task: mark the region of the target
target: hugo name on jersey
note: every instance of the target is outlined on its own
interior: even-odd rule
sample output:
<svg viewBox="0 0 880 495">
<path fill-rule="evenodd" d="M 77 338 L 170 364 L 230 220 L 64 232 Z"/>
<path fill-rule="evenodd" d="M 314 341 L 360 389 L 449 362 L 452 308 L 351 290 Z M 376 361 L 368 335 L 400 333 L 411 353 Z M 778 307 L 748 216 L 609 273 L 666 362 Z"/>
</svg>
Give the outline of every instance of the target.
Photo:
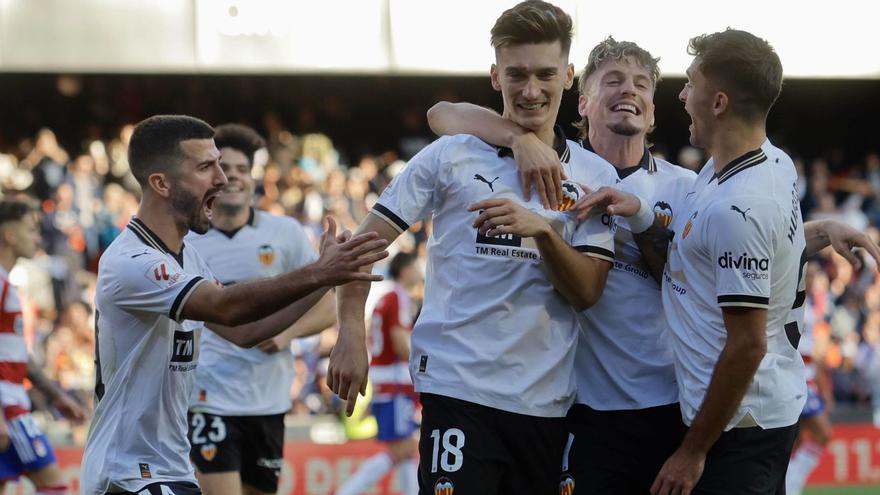
<svg viewBox="0 0 880 495">
<path fill-rule="evenodd" d="M 413 389 L 407 362 L 394 351 L 392 330 L 399 327 L 410 331 L 412 327 L 413 312 L 413 305 L 409 296 L 404 288 L 395 284 L 392 290 L 380 298 L 373 312 L 370 328 L 370 346 L 371 358 L 369 375 L 374 389 L 374 401 L 390 400 L 392 395 L 398 393 L 411 393 Z"/>
<path fill-rule="evenodd" d="M 96 293 L 96 342 L 97 366 L 96 389 L 97 402 L 84 452 L 81 475 L 81 494 L 101 494 L 111 491 L 140 491 L 145 485 L 162 481 L 183 481 L 196 483 L 189 457 L 186 414 L 199 353 L 198 342 L 204 322 L 181 320 L 181 311 L 189 297 L 201 283 L 212 281 L 213 276 L 195 249 L 184 245 L 180 256 L 173 254 L 138 218 L 134 218 L 101 257 Z"/>
<path fill-rule="evenodd" d="M 715 365 L 726 342 L 727 333 L 722 314 L 723 307 L 763 308 L 767 310 L 766 334 L 767 350 L 741 404 L 726 429 L 730 429 L 743 421 L 766 428 L 789 426 L 797 421 L 806 397 L 803 360 L 797 350 L 798 318 L 802 318 L 804 235 L 797 190 L 797 176 L 791 158 L 767 141 L 760 148 L 737 158 L 717 173 L 711 159 L 700 172 L 693 190 L 686 194 L 683 212 L 673 220 L 674 239 L 671 244 L 663 282 L 663 302 L 676 360 L 676 370 L 683 416 L 687 425 L 692 422 L 703 402 Z"/>
<path fill-rule="evenodd" d="M 675 381 L 672 352 L 662 316 L 661 285 L 651 276 L 626 222 L 620 222 L 615 235 L 615 259 L 602 295 L 595 304 L 578 315 L 582 327 L 575 362 L 577 385 L 577 402 L 598 410 L 633 410 L 671 404 L 678 400 L 678 389 Z M 653 205 L 655 215 L 667 228 L 680 212 L 680 198 L 693 188 L 696 173 L 654 157 L 646 149 L 638 169 L 621 178 L 616 186 L 643 198 Z"/>
<path fill-rule="evenodd" d="M 28 353 L 23 333 L 22 308 L 16 290 L 10 283 L 6 271 L 0 266 L 0 281 L 2 281 L 2 293 L 0 293 L 0 403 L 4 417 L 8 420 L 29 412 L 31 404 L 23 383 L 27 373 Z"/>
<path fill-rule="evenodd" d="M 289 352 L 266 353 L 256 348 L 243 349 L 206 328 L 201 337 L 200 362 L 191 399 L 191 410 L 226 416 L 265 415 L 284 413 L 291 407 L 290 390 L 293 379 L 294 356 Z M 195 247 L 206 261 L 214 275 L 226 286 L 255 279 L 271 277 L 299 268 L 315 260 L 317 255 L 301 225 L 293 218 L 276 216 L 257 210 L 252 210 L 247 224 L 234 233 L 226 233 L 213 228 L 203 235 L 191 233 L 186 238 L 187 243 Z"/>
<path fill-rule="evenodd" d="M 413 223 L 433 215 L 433 230 L 428 242 L 425 303 L 413 330 L 410 370 L 417 390 L 451 397 L 506 411 L 536 416 L 564 417 L 574 398 L 573 362 L 577 333 L 574 311 L 553 288 L 542 265 L 542 258 L 533 239 L 512 235 L 485 237 L 471 225 L 478 213 L 466 211 L 470 204 L 492 198 L 509 198 L 545 217 L 565 241 L 588 255 L 613 261 L 613 232 L 611 226 L 603 225 L 598 216 L 580 223 L 573 215 L 544 209 L 535 194 L 528 203 L 522 199 L 516 164 L 505 152 L 470 135 L 444 136 L 419 152 L 385 190 L 372 211 L 402 232 Z M 557 151 L 569 180 L 597 187 L 614 183 L 611 165 L 572 142 L 557 138 Z"/>
</svg>

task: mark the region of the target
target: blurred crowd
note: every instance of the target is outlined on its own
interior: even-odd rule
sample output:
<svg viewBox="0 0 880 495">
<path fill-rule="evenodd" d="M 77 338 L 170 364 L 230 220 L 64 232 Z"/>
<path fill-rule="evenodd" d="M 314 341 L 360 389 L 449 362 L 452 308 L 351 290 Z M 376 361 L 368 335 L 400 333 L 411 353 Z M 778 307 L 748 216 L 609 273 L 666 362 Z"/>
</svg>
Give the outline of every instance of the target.
<svg viewBox="0 0 880 495">
<path fill-rule="evenodd" d="M 127 167 L 127 145 L 134 126 L 125 124 L 112 139 L 97 139 L 82 143 L 79 149 L 64 149 L 51 129 L 42 129 L 36 135 L 0 152 L 0 187 L 4 196 L 30 196 L 42 212 L 43 251 L 33 260 L 21 260 L 10 276 L 26 300 L 26 335 L 33 354 L 49 376 L 87 407 L 92 407 L 94 379 L 94 315 L 92 307 L 98 258 L 137 210 L 140 189 Z M 394 149 L 352 157 L 343 156 L 328 136 L 320 133 L 294 135 L 279 120 L 270 116 L 261 123 L 268 145 L 258 153 L 253 172 L 258 182 L 256 207 L 298 219 L 315 241 L 320 234 L 324 215 L 332 214 L 343 227 L 353 229 L 365 216 L 379 194 L 416 150 L 430 141 L 430 136 L 410 136 Z M 877 420 L 880 425 L 880 280 L 870 259 L 856 269 L 828 249 L 809 264 L 807 320 L 811 333 L 813 359 L 819 364 L 822 388 L 833 403 L 869 404 L 873 397 L 877 402 Z M 834 218 L 871 233 L 877 240 L 880 221 L 880 156 L 873 152 L 852 165 L 831 167 L 825 158 L 796 162 L 801 176 L 801 203 L 805 220 Z M 340 407 L 324 385 L 323 361 L 335 339 L 335 329 L 329 329 L 319 336 L 294 342 L 290 351 L 297 355 L 292 414 L 337 414 Z M 429 225 L 417 224 L 391 248 L 420 253 L 423 262 Z M 698 168 L 704 159 L 696 149 L 684 148 L 673 159 L 691 168 Z M 60 425 L 73 441 L 83 441 L 84 429 Z M 48 418 L 53 413 L 36 394 L 33 403 Z"/>
</svg>

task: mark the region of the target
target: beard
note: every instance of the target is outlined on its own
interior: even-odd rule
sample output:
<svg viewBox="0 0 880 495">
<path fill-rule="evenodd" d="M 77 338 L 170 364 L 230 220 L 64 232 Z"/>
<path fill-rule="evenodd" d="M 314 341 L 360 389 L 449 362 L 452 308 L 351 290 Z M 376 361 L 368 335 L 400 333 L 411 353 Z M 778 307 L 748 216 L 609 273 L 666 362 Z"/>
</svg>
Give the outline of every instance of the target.
<svg viewBox="0 0 880 495">
<path fill-rule="evenodd" d="M 627 122 L 619 122 L 621 123 L 609 124 L 607 128 L 614 133 L 619 135 L 628 136 L 633 136 L 638 134 L 642 131 L 634 125 Z"/>
<path fill-rule="evenodd" d="M 203 200 L 201 200 L 193 194 L 178 185 L 177 187 L 172 188 L 170 198 L 173 209 L 178 213 L 178 220 L 182 219 L 185 228 L 199 234 L 203 234 L 207 233 L 210 227 L 210 221 L 203 221 L 201 213 Z"/>
</svg>

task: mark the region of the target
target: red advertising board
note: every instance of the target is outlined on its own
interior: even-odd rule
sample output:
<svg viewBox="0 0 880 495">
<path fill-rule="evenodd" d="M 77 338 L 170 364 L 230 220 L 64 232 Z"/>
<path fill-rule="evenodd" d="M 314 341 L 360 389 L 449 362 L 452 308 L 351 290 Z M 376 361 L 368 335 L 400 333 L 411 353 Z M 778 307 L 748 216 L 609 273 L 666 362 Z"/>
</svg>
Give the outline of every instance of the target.
<svg viewBox="0 0 880 495">
<path fill-rule="evenodd" d="M 360 441 L 337 445 L 316 444 L 308 442 L 286 442 L 285 447 L 285 461 L 282 472 L 279 494 L 296 495 L 331 495 L 338 486 L 352 474 L 360 462 L 382 449 L 382 445 L 373 441 Z M 809 484 L 834 485 L 880 485 L 880 430 L 869 424 L 846 424 L 835 426 L 832 440 L 809 480 Z M 80 448 L 62 448 L 55 449 L 60 464 L 73 493 L 78 493 L 79 466 L 82 452 Z M 400 493 L 396 476 L 390 475 L 382 479 L 379 485 L 364 493 L 374 495 L 396 495 Z M 26 483 L 7 485 L 7 495 L 27 495 L 33 492 Z"/>
<path fill-rule="evenodd" d="M 809 483 L 826 485 L 843 484 L 880 484 L 880 430 L 870 424 L 841 424 L 834 426 L 832 438 L 821 459 L 819 464 L 809 478 Z"/>
</svg>

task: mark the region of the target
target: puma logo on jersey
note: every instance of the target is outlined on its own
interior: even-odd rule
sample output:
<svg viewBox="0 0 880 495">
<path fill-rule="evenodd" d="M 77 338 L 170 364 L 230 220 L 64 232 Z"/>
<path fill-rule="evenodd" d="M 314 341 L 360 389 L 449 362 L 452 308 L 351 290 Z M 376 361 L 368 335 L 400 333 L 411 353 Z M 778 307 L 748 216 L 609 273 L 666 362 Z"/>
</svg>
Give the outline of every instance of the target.
<svg viewBox="0 0 880 495">
<path fill-rule="evenodd" d="M 479 174 L 475 174 L 473 179 L 484 183 L 490 188 L 490 191 L 494 192 L 494 189 L 493 184 L 495 181 L 499 179 L 500 178 L 496 176 L 492 181 L 489 181 Z"/>
<path fill-rule="evenodd" d="M 145 255 L 149 253 L 148 251 L 144 251 L 144 252 L 133 255 L 130 257 L 133 259 L 143 255 Z"/>
<path fill-rule="evenodd" d="M 741 210 L 738 206 L 734 205 L 731 205 L 730 209 L 739 213 L 743 216 L 744 221 L 747 221 L 747 215 L 746 217 L 747 212 L 751 210 L 751 208 L 747 208 L 745 211 Z"/>
</svg>

